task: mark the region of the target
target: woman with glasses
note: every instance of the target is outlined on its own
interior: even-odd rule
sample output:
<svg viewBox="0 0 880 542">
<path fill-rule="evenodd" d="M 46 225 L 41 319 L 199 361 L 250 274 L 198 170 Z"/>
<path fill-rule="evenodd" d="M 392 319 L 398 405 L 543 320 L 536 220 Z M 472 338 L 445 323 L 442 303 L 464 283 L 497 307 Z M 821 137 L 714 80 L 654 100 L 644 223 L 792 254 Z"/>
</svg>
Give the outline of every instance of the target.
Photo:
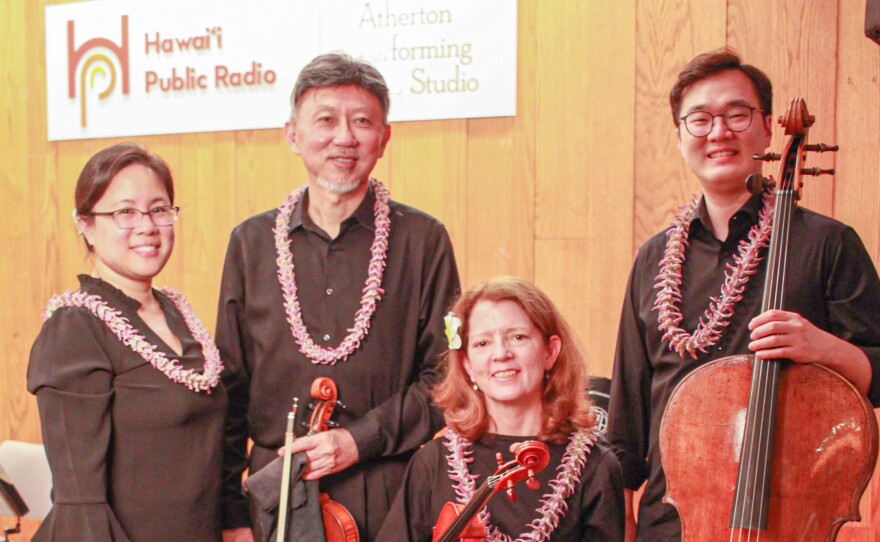
<svg viewBox="0 0 880 542">
<path fill-rule="evenodd" d="M 220 541 L 219 508 L 221 485 L 222 437 L 227 398 L 218 376 L 223 367 L 216 348 L 198 317 L 178 291 L 152 288 L 153 278 L 165 267 L 174 245 L 174 223 L 178 215 L 171 172 L 165 162 L 136 144 L 120 144 L 100 151 L 87 162 L 76 184 L 74 220 L 83 238 L 93 271 L 79 276 L 80 290 L 53 296 L 46 309 L 44 325 L 32 348 L 28 370 L 28 390 L 37 396 L 43 439 L 53 476 L 53 508 L 34 537 L 34 541 L 191 541 Z"/>
<path fill-rule="evenodd" d="M 587 379 L 583 357 L 565 320 L 548 297 L 528 281 L 501 276 L 469 290 L 456 303 L 446 321 L 450 349 L 444 359 L 445 375 L 433 392 L 433 400 L 443 410 L 447 429 L 415 454 L 377 539 L 384 541 L 432 541 L 432 531 L 446 502 L 466 503 L 478 493 L 477 489 L 497 468 L 496 453 L 506 462 L 513 459 L 512 446 L 527 440 L 541 440 L 549 449 L 549 464 L 535 476 L 541 487 L 529 490 L 529 482 L 516 486 L 516 500 L 512 503 L 501 489 L 478 516 L 486 531 L 486 540 L 583 541 L 608 542 L 623 541 L 624 515 L 623 488 L 619 464 L 612 451 L 598 442 L 598 429 L 587 398 Z"/>
</svg>

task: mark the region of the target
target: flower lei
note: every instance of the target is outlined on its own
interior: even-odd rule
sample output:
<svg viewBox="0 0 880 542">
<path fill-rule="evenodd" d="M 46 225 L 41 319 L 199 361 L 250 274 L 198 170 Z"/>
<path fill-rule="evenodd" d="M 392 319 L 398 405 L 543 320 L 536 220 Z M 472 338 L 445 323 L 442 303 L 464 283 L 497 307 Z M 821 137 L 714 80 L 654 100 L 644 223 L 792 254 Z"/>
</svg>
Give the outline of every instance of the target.
<svg viewBox="0 0 880 542">
<path fill-rule="evenodd" d="M 130 322 L 98 295 L 90 295 L 81 290 L 74 292 L 69 290 L 51 298 L 44 312 L 44 320 L 48 320 L 60 307 L 83 307 L 105 323 L 121 342 L 129 347 L 155 368 L 163 373 L 172 381 L 183 385 L 195 392 L 206 391 L 209 395 L 212 389 L 219 383 L 219 375 L 223 368 L 219 352 L 202 322 L 194 312 L 185 297 L 181 293 L 169 288 L 160 289 L 176 306 L 184 318 L 187 328 L 202 347 L 205 360 L 202 374 L 190 369 L 183 370 L 177 359 L 169 359 L 133 327 Z"/>
<path fill-rule="evenodd" d="M 278 277 L 282 288 L 285 309 L 291 332 L 299 347 L 301 352 L 315 364 L 327 364 L 334 365 L 340 359 L 344 360 L 356 350 L 369 331 L 371 319 L 376 309 L 377 303 L 385 292 L 381 287 L 382 279 L 386 263 L 390 225 L 389 191 L 377 179 L 370 179 L 370 183 L 376 195 L 376 203 L 374 207 L 375 223 L 375 234 L 371 250 L 372 256 L 368 269 L 368 275 L 361 302 L 361 306 L 355 315 L 355 325 L 337 348 L 322 348 L 313 342 L 302 320 L 301 308 L 298 300 L 290 238 L 288 236 L 291 216 L 294 208 L 301 199 L 306 187 L 295 189 L 286 199 L 283 205 L 279 207 L 273 231 L 277 255 Z"/>
<path fill-rule="evenodd" d="M 683 316 L 678 306 L 681 300 L 682 267 L 688 242 L 689 226 L 698 205 L 698 195 L 694 196 L 691 203 L 681 208 L 667 234 L 668 238 L 663 258 L 658 265 L 661 269 L 657 276 L 654 288 L 659 290 L 652 310 L 658 311 L 659 330 L 664 333 L 663 340 L 669 342 L 669 349 L 676 352 L 684 359 L 687 353 L 696 360 L 698 351 L 704 353 L 720 339 L 723 330 L 734 313 L 734 304 L 740 301 L 744 290 L 751 276 L 755 274 L 761 259 L 760 250 L 768 245 L 772 230 L 775 195 L 771 189 L 763 192 L 763 206 L 759 216 L 759 222 L 749 231 L 748 240 L 741 241 L 738 254 L 734 256 L 735 266 L 728 264 L 720 297 L 711 297 L 709 305 L 693 334 L 689 334 L 679 326 Z"/>
<path fill-rule="evenodd" d="M 582 470 L 592 446 L 598 440 L 595 431 L 581 429 L 571 435 L 570 440 L 558 469 L 559 473 L 556 478 L 548 483 L 552 491 L 544 495 L 541 508 L 537 509 L 538 517 L 529 524 L 530 531 L 522 534 L 517 538 L 516 542 L 528 540 L 534 542 L 545 541 L 549 539 L 568 506 L 565 501 L 574 491 L 575 486 L 579 483 Z M 449 474 L 458 502 L 462 504 L 468 503 L 475 493 L 477 476 L 469 473 L 468 464 L 472 462 L 472 442 L 447 427 L 444 444 L 450 452 L 446 457 L 449 467 Z M 491 524 L 488 510 L 485 506 L 478 516 L 486 528 L 487 540 L 498 542 L 515 542 L 511 537 L 498 531 L 497 527 Z"/>
</svg>

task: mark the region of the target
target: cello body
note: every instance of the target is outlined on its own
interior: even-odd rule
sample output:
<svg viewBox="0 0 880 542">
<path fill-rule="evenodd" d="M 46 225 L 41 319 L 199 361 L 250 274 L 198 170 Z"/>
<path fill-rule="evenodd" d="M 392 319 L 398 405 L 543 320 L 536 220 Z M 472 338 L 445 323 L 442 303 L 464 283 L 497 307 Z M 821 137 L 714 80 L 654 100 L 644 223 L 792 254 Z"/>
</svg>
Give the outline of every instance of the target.
<svg viewBox="0 0 880 542">
<path fill-rule="evenodd" d="M 667 492 L 664 501 L 676 507 L 682 521 L 682 541 L 759 540 L 768 542 L 833 541 L 844 522 L 859 520 L 858 503 L 872 475 L 878 452 L 877 423 L 871 406 L 855 387 L 833 371 L 818 365 L 785 363 L 780 372 L 774 451 L 771 468 L 770 499 L 766 530 L 730 529 L 755 356 L 743 355 L 723 358 L 707 364 L 692 372 L 678 384 L 667 405 L 659 436 L 663 465 L 667 478 Z"/>
</svg>

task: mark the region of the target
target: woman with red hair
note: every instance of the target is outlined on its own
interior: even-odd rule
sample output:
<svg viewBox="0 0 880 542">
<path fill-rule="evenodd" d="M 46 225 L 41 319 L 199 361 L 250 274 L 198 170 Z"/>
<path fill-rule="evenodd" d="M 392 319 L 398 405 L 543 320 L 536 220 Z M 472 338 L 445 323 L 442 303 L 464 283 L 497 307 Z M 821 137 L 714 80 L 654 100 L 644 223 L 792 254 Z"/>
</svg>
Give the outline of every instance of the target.
<svg viewBox="0 0 880 542">
<path fill-rule="evenodd" d="M 588 381 L 583 356 L 567 323 L 549 298 L 528 281 L 510 277 L 497 277 L 464 293 L 447 317 L 448 352 L 445 357 L 443 381 L 433 390 L 433 400 L 444 412 L 447 430 L 415 454 L 378 540 L 431 541 L 433 527 L 446 501 L 466 503 L 483 480 L 497 469 L 496 454 L 501 453 L 505 462 L 511 460 L 511 445 L 527 440 L 543 441 L 549 448 L 550 464 L 536 475 L 542 489 L 531 491 L 519 486 L 515 503 L 500 495 L 493 498 L 478 516 L 487 529 L 487 540 L 600 541 L 623 540 L 623 497 L 620 467 L 614 454 L 600 442 L 586 391 Z"/>
</svg>

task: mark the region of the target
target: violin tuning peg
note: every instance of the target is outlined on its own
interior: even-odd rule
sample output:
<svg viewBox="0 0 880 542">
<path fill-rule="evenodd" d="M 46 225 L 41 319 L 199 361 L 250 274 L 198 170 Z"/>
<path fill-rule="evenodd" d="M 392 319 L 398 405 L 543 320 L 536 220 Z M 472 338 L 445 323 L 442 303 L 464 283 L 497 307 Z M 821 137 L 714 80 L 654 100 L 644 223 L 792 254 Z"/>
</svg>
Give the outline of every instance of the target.
<svg viewBox="0 0 880 542">
<path fill-rule="evenodd" d="M 781 159 L 781 156 L 782 155 L 770 152 L 763 154 L 754 154 L 753 157 L 754 160 L 764 161 L 766 162 L 777 161 Z"/>
<path fill-rule="evenodd" d="M 530 490 L 534 491 L 540 488 L 540 483 L 535 476 L 534 470 L 530 469 L 528 471 L 528 477 L 526 481 L 526 487 Z"/>
<path fill-rule="evenodd" d="M 309 423 L 306 421 L 304 420 L 300 422 L 300 426 L 303 427 L 309 427 Z"/>
<path fill-rule="evenodd" d="M 504 463 L 502 455 L 499 451 L 496 454 L 496 461 L 498 468 L 502 467 Z"/>
<path fill-rule="evenodd" d="M 815 176 L 828 174 L 827 175 L 835 175 L 835 169 L 822 169 L 815 167 L 813 168 L 806 168 L 800 170 L 803 175 Z"/>
<path fill-rule="evenodd" d="M 310 411 L 315 409 L 316 405 L 315 403 L 309 403 L 307 406 Z"/>
<path fill-rule="evenodd" d="M 507 489 L 506 490 L 507 497 L 510 502 L 516 502 L 517 498 L 516 492 L 512 482 L 510 481 L 509 480 Z"/>
<path fill-rule="evenodd" d="M 325 422 L 327 426 L 331 428 L 335 428 L 339 427 L 339 424 L 337 422 L 330 420 L 328 420 Z"/>
<path fill-rule="evenodd" d="M 335 402 L 335 406 L 343 410 L 346 410 L 346 405 L 342 402 L 338 400 Z"/>
<path fill-rule="evenodd" d="M 818 144 L 808 144 L 804 146 L 804 150 L 809 151 L 821 153 L 824 152 L 835 152 L 839 151 L 839 145 L 828 145 L 821 143 Z"/>
</svg>

